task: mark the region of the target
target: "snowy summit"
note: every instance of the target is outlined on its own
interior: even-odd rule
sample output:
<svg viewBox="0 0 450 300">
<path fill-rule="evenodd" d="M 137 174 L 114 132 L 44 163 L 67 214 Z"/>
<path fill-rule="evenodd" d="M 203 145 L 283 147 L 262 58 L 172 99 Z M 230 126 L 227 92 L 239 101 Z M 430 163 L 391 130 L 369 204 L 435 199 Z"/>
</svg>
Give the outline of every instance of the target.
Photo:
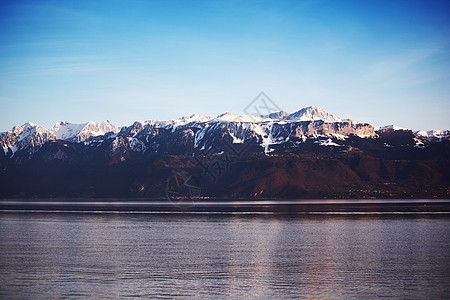
<svg viewBox="0 0 450 300">
<path fill-rule="evenodd" d="M 81 124 L 73 124 L 69 122 L 65 121 L 56 124 L 50 131 L 53 134 L 59 139 L 64 140 L 71 140 L 79 142 L 84 141 L 88 139 L 93 136 L 97 136 L 104 135 L 110 132 L 117 133 L 120 129 L 112 124 L 108 120 L 100 123 L 94 122 L 89 122 Z"/>
</svg>

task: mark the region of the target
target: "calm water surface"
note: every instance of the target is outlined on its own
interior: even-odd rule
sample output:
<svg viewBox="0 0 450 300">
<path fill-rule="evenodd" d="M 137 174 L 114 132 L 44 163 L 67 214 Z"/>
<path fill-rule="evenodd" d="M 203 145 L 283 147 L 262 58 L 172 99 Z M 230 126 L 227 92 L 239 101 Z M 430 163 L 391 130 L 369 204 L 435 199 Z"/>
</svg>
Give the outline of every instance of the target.
<svg viewBox="0 0 450 300">
<path fill-rule="evenodd" d="M 0 213 L 0 298 L 121 298 L 132 297 L 155 298 L 172 298 L 176 296 L 187 298 L 289 298 L 293 297 L 308 298 L 392 297 L 413 298 L 444 298 L 450 296 L 450 217 L 446 216 L 351 216 L 307 215 L 295 216 L 211 214 L 123 214 L 45 213 L 9 213 Z"/>
</svg>

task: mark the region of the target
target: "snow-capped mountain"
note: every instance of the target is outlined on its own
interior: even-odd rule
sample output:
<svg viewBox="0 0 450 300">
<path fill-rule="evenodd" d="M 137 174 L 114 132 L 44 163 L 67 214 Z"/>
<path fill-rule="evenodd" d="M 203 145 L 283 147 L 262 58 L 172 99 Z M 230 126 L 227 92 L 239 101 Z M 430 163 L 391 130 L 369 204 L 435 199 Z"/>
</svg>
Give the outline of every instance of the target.
<svg viewBox="0 0 450 300">
<path fill-rule="evenodd" d="M 379 127 L 338 117 L 312 105 L 291 114 L 283 111 L 257 116 L 225 113 L 216 117 L 193 115 L 171 120 L 157 120 L 137 121 L 129 126 L 117 127 L 109 122 L 74 124 L 64 121 L 48 129 L 32 123 L 27 123 L 0 134 L 0 197 L 165 197 L 164 190 L 174 172 L 186 172 L 198 177 L 205 187 L 204 196 L 218 197 L 333 198 L 395 197 L 449 198 L 448 171 L 450 152 L 450 134 L 448 130 L 415 132 L 394 126 Z"/>
<path fill-rule="evenodd" d="M 0 134 L 0 146 L 2 147 L 4 154 L 12 158 L 16 152 L 21 150 L 26 149 L 30 157 L 44 144 L 50 141 L 59 140 L 63 140 L 73 142 L 82 142 L 96 136 L 101 136 L 110 133 L 117 133 L 119 128 L 106 121 L 100 123 L 92 122 L 81 124 L 73 124 L 66 121 L 62 121 L 49 130 L 43 127 L 30 122 L 26 123 L 21 126 L 14 126 L 11 130 Z"/>
<path fill-rule="evenodd" d="M 120 149 L 130 151 L 158 154 L 169 153 L 191 153 L 208 151 L 221 141 L 226 141 L 232 144 L 254 143 L 261 152 L 267 154 L 285 149 L 295 149 L 309 141 L 324 147 L 338 147 L 342 150 L 349 149 L 349 137 L 354 136 L 361 138 L 377 138 L 382 132 L 393 131 L 407 131 L 406 129 L 389 126 L 379 128 L 366 123 L 359 123 L 349 119 L 342 119 L 316 106 L 309 106 L 291 114 L 284 111 L 276 112 L 266 115 L 234 115 L 230 113 L 225 113 L 216 117 L 193 115 L 171 120 L 161 121 L 157 120 L 137 121 L 131 125 L 119 128 L 107 121 L 99 123 L 91 122 L 80 124 L 75 124 L 65 121 L 58 123 L 49 130 L 35 124 L 27 123 L 22 126 L 15 126 L 12 130 L 0 134 L 0 144 L 6 157 L 12 158 L 18 150 L 26 149 L 29 158 L 43 145 L 48 142 L 60 140 L 73 143 L 82 143 L 87 146 L 106 144 L 109 149 L 109 153 L 119 153 Z M 436 142 L 449 139 L 449 131 L 419 131 L 412 133 L 410 144 L 424 149 L 431 142 Z"/>
<path fill-rule="evenodd" d="M 257 116 L 251 115 L 234 115 L 228 112 L 223 114 L 219 115 L 216 119 L 229 122 L 252 122 L 277 121 L 311 121 L 316 121 L 320 120 L 329 123 L 340 122 L 344 121 L 342 119 L 334 115 L 327 112 L 321 108 L 314 106 L 309 106 L 291 114 L 289 114 L 285 111 L 281 111 L 272 113 L 267 115 L 261 115 Z"/>
<path fill-rule="evenodd" d="M 309 121 L 322 120 L 326 122 L 340 122 L 343 120 L 338 117 L 325 111 L 325 110 L 316 106 L 310 106 L 305 108 L 304 108 L 292 114 L 283 117 L 283 120 L 296 121 Z"/>
<path fill-rule="evenodd" d="M 50 131 L 38 125 L 28 122 L 21 126 L 14 126 L 10 131 L 1 133 L 0 136 L 0 145 L 6 155 L 13 157 L 16 152 L 26 148 L 30 156 L 33 154 L 45 143 L 56 138 Z"/>
<path fill-rule="evenodd" d="M 438 130 L 424 131 L 420 130 L 422 131 L 416 131 L 415 134 L 426 139 L 430 141 L 442 141 L 450 138 L 450 131 L 448 130 Z"/>
<path fill-rule="evenodd" d="M 81 124 L 73 124 L 69 122 L 65 121 L 58 123 L 52 128 L 50 130 L 51 133 L 55 135 L 57 139 L 69 141 L 81 142 L 85 141 L 94 136 L 99 136 L 104 135 L 111 132 L 116 134 L 120 129 L 112 124 L 108 120 L 100 123 L 94 122 L 89 122 Z"/>
<path fill-rule="evenodd" d="M 238 144 L 250 141 L 254 141 L 261 146 L 266 154 L 271 152 L 270 145 L 277 145 L 300 139 L 325 137 L 332 136 L 339 138 L 352 134 L 367 137 L 376 135 L 372 126 L 368 124 L 355 124 L 344 122 L 339 122 L 331 123 L 320 120 L 312 121 L 292 121 L 276 120 L 268 118 L 261 118 L 254 122 L 250 121 L 251 116 L 236 116 L 229 114 L 224 114 L 216 118 L 205 122 L 197 121 L 176 126 L 173 124 L 164 124 L 152 122 L 142 123 L 137 122 L 131 126 L 122 128 L 120 135 L 133 137 L 143 141 L 150 145 L 154 152 L 159 152 L 167 147 L 167 142 L 170 141 L 170 148 L 174 149 L 182 145 L 191 147 L 194 149 L 207 149 L 213 145 L 216 141 L 226 137 L 230 138 L 232 143 Z"/>
</svg>

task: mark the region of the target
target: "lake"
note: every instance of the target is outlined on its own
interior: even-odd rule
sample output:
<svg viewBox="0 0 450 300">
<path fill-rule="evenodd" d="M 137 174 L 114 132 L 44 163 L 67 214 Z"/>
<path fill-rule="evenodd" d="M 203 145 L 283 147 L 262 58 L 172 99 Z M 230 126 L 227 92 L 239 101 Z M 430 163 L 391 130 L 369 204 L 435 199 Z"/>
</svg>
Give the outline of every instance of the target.
<svg viewBox="0 0 450 300">
<path fill-rule="evenodd" d="M 444 298 L 450 296 L 450 217 L 449 213 L 421 214 L 412 212 L 404 213 L 349 212 L 332 214 L 328 211 L 311 214 L 278 214 L 266 211 L 216 212 L 181 212 L 129 213 L 122 211 L 70 212 L 4 211 L 0 215 L 0 298 L 125 298 L 129 297 L 156 298 L 171 298 L 179 296 L 185 298 L 344 298 L 361 297 Z"/>
</svg>

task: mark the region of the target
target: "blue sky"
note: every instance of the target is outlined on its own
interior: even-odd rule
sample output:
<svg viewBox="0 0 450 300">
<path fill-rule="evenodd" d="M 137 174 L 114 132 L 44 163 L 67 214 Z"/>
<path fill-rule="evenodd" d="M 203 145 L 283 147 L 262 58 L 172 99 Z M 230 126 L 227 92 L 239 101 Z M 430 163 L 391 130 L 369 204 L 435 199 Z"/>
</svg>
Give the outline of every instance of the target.
<svg viewBox="0 0 450 300">
<path fill-rule="evenodd" d="M 176 118 L 194 113 L 214 116 L 227 111 L 238 115 L 263 90 L 282 109 L 293 112 L 310 105 L 316 105 L 343 118 L 350 118 L 378 125 L 394 124 L 414 129 L 450 129 L 450 1 L 323 1 L 319 0 L 275 1 L 85 1 L 32 1 L 0 0 L 0 131 L 9 130 L 12 126 L 30 121 L 49 128 L 62 119 L 77 123 L 108 120 L 119 126 L 131 124 L 135 120 Z"/>
</svg>

